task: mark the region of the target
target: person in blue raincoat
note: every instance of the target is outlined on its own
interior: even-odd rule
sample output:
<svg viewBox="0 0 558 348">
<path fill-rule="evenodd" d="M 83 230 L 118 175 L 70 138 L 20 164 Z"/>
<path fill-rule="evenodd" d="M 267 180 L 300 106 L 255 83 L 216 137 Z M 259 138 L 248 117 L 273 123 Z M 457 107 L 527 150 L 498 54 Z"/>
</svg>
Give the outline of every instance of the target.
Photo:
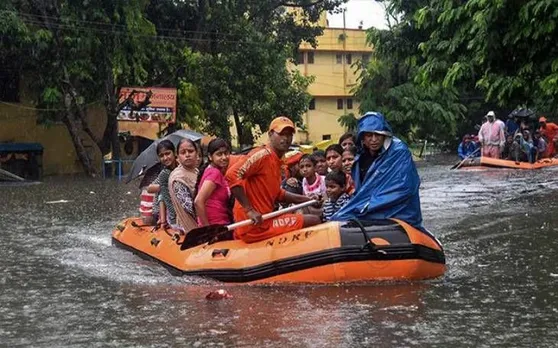
<svg viewBox="0 0 558 348">
<path fill-rule="evenodd" d="M 356 188 L 353 198 L 333 216 L 331 220 L 345 221 L 352 219 L 367 220 L 396 218 L 402 220 L 419 229 L 425 231 L 422 225 L 422 218 L 419 195 L 420 179 L 408 147 L 399 139 L 393 136 L 391 127 L 380 112 L 368 112 L 358 121 L 357 144 L 358 152 L 352 170 L 352 175 Z"/>
<path fill-rule="evenodd" d="M 473 140 L 473 138 L 471 135 L 465 134 L 462 141 L 459 145 L 458 148 L 458 155 L 461 160 L 462 160 L 470 156 L 478 153 L 480 157 L 480 155 L 479 151 L 477 151 L 478 148 Z"/>
</svg>

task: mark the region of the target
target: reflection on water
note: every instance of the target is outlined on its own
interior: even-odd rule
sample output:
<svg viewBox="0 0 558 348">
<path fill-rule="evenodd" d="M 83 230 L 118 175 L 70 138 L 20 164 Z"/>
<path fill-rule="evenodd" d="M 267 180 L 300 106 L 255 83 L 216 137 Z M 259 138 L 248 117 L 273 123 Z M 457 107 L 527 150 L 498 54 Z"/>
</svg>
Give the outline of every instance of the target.
<svg viewBox="0 0 558 348">
<path fill-rule="evenodd" d="M 558 315 L 557 204 L 554 198 L 558 190 L 557 170 L 523 171 L 503 170 L 449 171 L 446 166 L 427 166 L 420 169 L 422 180 L 421 195 L 425 224 L 445 245 L 449 270 L 444 278 L 428 282 L 339 286 L 254 286 L 217 284 L 197 278 L 172 277 L 163 267 L 111 246 L 110 231 L 120 219 L 136 213 L 137 187 L 108 181 L 73 178 L 50 178 L 40 185 L 0 186 L 0 193 L 5 203 L 0 215 L 2 229 L 0 268 L 0 345 L 45 347 L 60 346 L 200 346 L 344 347 L 365 346 L 385 347 L 422 346 L 554 346 L 558 336 L 555 319 Z M 205 294 L 219 287 L 225 287 L 233 296 L 229 301 L 206 301 Z"/>
</svg>

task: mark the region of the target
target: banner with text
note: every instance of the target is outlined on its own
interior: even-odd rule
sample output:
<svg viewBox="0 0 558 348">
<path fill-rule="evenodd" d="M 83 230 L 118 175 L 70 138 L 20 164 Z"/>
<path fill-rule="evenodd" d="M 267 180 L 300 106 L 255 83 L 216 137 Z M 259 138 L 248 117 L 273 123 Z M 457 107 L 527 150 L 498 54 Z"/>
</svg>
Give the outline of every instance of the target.
<svg viewBox="0 0 558 348">
<path fill-rule="evenodd" d="M 177 90 L 174 88 L 167 88 L 153 87 L 143 88 L 122 87 L 119 99 L 119 103 L 124 102 L 133 93 L 132 98 L 135 105 L 142 103 L 145 99 L 147 94 L 151 91 L 150 103 L 147 106 L 132 112 L 132 105 L 127 105 L 119 112 L 118 119 L 120 121 L 148 122 L 167 123 L 176 123 L 176 112 Z"/>
</svg>

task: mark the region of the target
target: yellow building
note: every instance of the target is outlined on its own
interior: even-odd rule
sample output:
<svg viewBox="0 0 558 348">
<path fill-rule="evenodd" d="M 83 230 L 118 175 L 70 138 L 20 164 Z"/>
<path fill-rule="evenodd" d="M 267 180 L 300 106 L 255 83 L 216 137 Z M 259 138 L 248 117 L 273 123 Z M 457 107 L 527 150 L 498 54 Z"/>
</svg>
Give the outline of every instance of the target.
<svg viewBox="0 0 558 348">
<path fill-rule="evenodd" d="M 313 76 L 315 80 L 309 87 L 308 92 L 313 96 L 308 112 L 302 116 L 306 132 L 298 131 L 294 141 L 300 143 L 311 143 L 315 144 L 323 140 L 332 140 L 336 142 L 345 131 L 338 121 L 338 117 L 352 112 L 355 116 L 359 115 L 359 104 L 353 97 L 353 91 L 358 82 L 359 68 L 359 62 L 366 62 L 370 59 L 373 48 L 366 41 L 366 30 L 360 29 L 328 28 L 325 14 L 318 25 L 325 27 L 323 35 L 317 38 L 317 47 L 313 48 L 309 43 L 302 43 L 296 60 L 296 64 L 288 63 L 290 69 L 297 69 L 305 76 Z M 261 144 L 267 142 L 267 136 L 264 129 L 261 136 L 256 141 Z M 236 134 L 234 123 L 230 134 Z"/>
<path fill-rule="evenodd" d="M 358 62 L 362 61 L 367 62 L 370 58 L 373 49 L 366 41 L 366 30 L 358 29 L 328 28 L 324 28 L 324 34 L 317 39 L 318 46 L 314 48 L 307 43 L 303 43 L 299 49 L 296 68 L 305 76 L 315 76 L 315 81 L 309 86 L 309 92 L 313 97 L 308 111 L 303 117 L 307 135 L 302 134 L 297 137 L 297 141 L 304 141 L 303 136 L 307 136 L 307 140 L 314 143 L 331 139 L 335 141 L 346 131 L 338 124 L 338 118 L 345 114 L 354 113 L 357 117 L 359 104 L 353 97 L 352 91 L 356 87 L 358 82 L 359 66 Z"/>
</svg>

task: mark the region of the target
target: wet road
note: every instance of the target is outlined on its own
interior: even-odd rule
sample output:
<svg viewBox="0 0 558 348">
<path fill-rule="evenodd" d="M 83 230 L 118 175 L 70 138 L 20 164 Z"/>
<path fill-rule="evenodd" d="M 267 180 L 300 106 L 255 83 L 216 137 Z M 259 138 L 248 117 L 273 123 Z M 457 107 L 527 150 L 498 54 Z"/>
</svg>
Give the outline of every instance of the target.
<svg viewBox="0 0 558 348">
<path fill-rule="evenodd" d="M 447 166 L 427 165 L 419 169 L 423 181 L 421 195 L 425 224 L 445 245 L 449 271 L 443 278 L 428 282 L 355 286 L 292 286 L 288 287 L 222 286 L 198 279 L 172 277 L 164 268 L 111 245 L 110 232 L 118 220 L 136 213 L 137 187 L 108 181 L 73 178 L 48 178 L 43 184 L 24 186 L 0 186 L 3 208 L 0 212 L 2 235 L 0 239 L 0 346 L 71 347 L 144 346 L 168 347 L 183 346 L 353 347 L 358 346 L 391 347 L 477 347 L 490 346 L 513 347 L 549 347 L 558 345 L 558 203 L 554 197 L 558 194 L 557 170 L 524 171 L 494 170 L 452 172 Z M 228 288 L 234 299 L 214 302 L 204 300 L 206 293 L 220 287 Z"/>
</svg>

